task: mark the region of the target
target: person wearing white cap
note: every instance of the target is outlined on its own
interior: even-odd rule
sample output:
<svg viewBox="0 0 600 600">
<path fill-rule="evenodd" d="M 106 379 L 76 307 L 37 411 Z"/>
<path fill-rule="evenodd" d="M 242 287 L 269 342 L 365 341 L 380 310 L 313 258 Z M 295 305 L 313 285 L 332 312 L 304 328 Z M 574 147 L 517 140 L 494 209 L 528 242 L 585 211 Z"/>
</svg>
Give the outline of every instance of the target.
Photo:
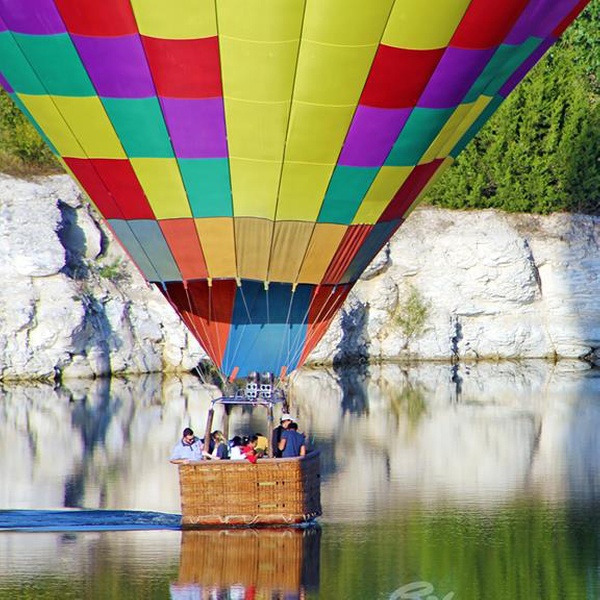
<svg viewBox="0 0 600 600">
<path fill-rule="evenodd" d="M 274 457 L 279 458 L 282 456 L 282 452 L 279 449 L 279 443 L 281 439 L 283 431 L 287 429 L 289 425 L 293 420 L 290 414 L 285 413 L 280 416 L 280 425 L 273 430 L 272 442 L 272 446 L 274 454 Z"/>
</svg>

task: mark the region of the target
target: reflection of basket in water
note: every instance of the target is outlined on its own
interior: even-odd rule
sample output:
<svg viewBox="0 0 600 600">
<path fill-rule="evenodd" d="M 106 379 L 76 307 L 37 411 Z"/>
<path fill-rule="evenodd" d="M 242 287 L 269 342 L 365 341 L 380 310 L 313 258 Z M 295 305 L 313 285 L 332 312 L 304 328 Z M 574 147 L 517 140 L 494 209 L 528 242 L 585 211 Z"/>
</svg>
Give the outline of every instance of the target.
<svg viewBox="0 0 600 600">
<path fill-rule="evenodd" d="M 260 459 L 254 464 L 244 461 L 204 461 L 179 466 L 182 510 L 182 528 L 190 528 L 217 525 L 289 524 L 310 521 L 321 514 L 320 493 L 319 452 L 311 452 L 305 457 L 282 459 Z"/>
<path fill-rule="evenodd" d="M 177 587 L 222 589 L 237 585 L 247 589 L 252 588 L 256 591 L 291 593 L 318 589 L 319 576 L 320 530 L 317 526 L 303 529 L 294 528 L 258 529 L 199 530 L 182 532 L 181 559 Z"/>
</svg>

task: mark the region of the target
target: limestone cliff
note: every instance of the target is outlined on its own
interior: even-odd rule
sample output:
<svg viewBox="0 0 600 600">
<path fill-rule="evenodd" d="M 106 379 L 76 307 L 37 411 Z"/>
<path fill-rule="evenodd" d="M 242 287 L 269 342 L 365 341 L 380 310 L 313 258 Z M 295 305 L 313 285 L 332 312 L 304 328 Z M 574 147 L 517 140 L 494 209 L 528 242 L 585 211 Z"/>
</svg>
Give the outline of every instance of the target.
<svg viewBox="0 0 600 600">
<path fill-rule="evenodd" d="M 600 252 L 600 218 L 561 214 L 549 216 L 511 215 L 490 211 L 470 212 L 417 208 L 364 274 L 324 339 L 309 358 L 313 362 L 368 360 L 554 357 L 590 357 L 600 345 Z M 111 373 L 191 370 L 205 355 L 158 290 L 147 285 L 67 176 L 48 177 L 35 183 L 0 175 L 0 371 L 0 379 L 89 377 Z"/>
<path fill-rule="evenodd" d="M 66 176 L 46 178 L 38 183 L 26 182 L 0 175 L 0 368 L 0 379 L 42 379 L 86 377 L 115 373 L 184 370 L 192 369 L 204 354 L 160 292 L 148 286 L 106 229 L 99 224 L 71 179 Z"/>
<path fill-rule="evenodd" d="M 563 357 L 573 358 L 594 357 L 600 343 L 600 218 L 559 213 L 549 216 L 507 214 L 493 211 L 455 211 L 421 208 L 413 212 L 389 244 L 373 262 L 357 285 L 334 325 L 311 356 L 314 361 L 325 360 L 333 354 L 339 361 L 362 355 L 371 359 L 477 359 Z"/>
</svg>

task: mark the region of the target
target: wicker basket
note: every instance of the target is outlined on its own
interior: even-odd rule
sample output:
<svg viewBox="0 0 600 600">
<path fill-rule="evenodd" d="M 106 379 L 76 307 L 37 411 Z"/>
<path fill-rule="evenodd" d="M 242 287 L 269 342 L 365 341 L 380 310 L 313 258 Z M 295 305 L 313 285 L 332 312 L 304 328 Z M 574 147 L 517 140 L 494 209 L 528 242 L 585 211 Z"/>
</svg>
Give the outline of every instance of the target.
<svg viewBox="0 0 600 600">
<path fill-rule="evenodd" d="M 279 527 L 275 528 L 246 528 L 240 529 L 183 531 L 181 545 L 181 559 L 177 586 L 181 588 L 224 589 L 235 585 L 269 594 L 276 593 L 297 593 L 301 590 L 319 589 L 320 527 L 298 528 Z"/>
<path fill-rule="evenodd" d="M 320 468 L 319 451 L 314 451 L 303 457 L 284 459 L 260 459 L 254 464 L 247 461 L 204 461 L 179 466 L 180 485 L 183 528 L 230 525 L 264 525 L 300 523 L 312 520 L 321 514 L 320 493 Z"/>
</svg>

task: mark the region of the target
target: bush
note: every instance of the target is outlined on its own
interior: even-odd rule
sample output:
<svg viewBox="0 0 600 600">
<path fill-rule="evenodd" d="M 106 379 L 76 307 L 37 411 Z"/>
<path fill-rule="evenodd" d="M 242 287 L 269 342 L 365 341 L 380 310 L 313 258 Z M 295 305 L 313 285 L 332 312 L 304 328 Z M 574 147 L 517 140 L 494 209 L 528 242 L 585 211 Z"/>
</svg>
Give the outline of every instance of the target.
<svg viewBox="0 0 600 600">
<path fill-rule="evenodd" d="M 399 303 L 394 318 L 395 323 L 399 326 L 405 339 L 404 348 L 407 348 L 411 340 L 418 338 L 424 331 L 426 322 L 429 315 L 430 306 L 423 298 L 417 289 L 410 284 L 407 288 L 407 294 L 404 302 Z"/>
<path fill-rule="evenodd" d="M 17 175 L 42 174 L 61 171 L 59 163 L 33 126 L 15 104 L 7 93 L 0 90 L 0 171 Z"/>
<path fill-rule="evenodd" d="M 600 215 L 600 98 L 597 94 L 600 49 L 595 24 L 600 17 L 600 0 L 594 0 L 580 20 L 534 69 L 509 97 L 478 135 L 429 193 L 427 200 L 433 204 L 450 208 L 494 208 L 515 212 L 549 213 L 562 210 Z"/>
</svg>

